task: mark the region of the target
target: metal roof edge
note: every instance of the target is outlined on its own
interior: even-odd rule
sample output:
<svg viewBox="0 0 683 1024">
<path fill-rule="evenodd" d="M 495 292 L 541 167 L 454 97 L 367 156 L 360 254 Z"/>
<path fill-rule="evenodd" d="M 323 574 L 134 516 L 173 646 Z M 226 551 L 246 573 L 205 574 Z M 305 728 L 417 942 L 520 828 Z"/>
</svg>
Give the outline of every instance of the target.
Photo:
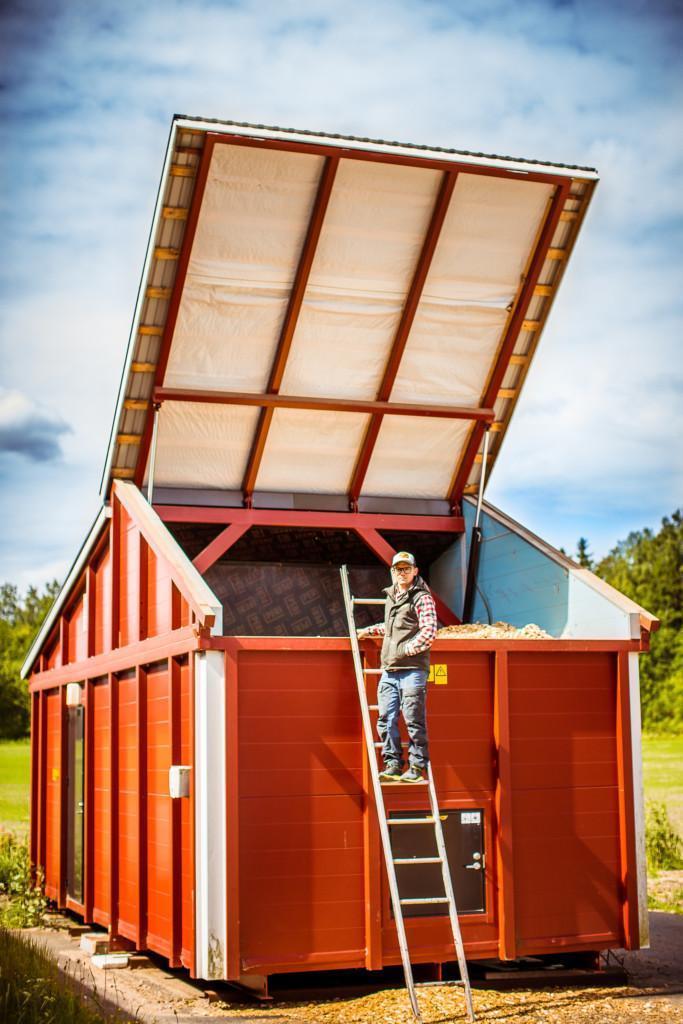
<svg viewBox="0 0 683 1024">
<path fill-rule="evenodd" d="M 422 156 L 427 159 L 437 156 L 442 159 L 482 166 L 502 167 L 523 173 L 541 168 L 547 173 L 562 176 L 580 177 L 589 180 L 599 180 L 599 174 L 596 168 L 575 165 L 554 163 L 525 158 L 458 150 L 450 148 L 352 136 L 308 130 L 205 118 L 197 116 L 176 114 L 173 118 L 173 124 L 182 129 L 266 138 L 305 142 L 313 142 L 339 148 L 340 144 L 352 149 L 417 156 Z"/>
<path fill-rule="evenodd" d="M 153 217 L 149 232 L 147 245 L 139 282 L 133 318 L 131 325 L 112 423 L 106 457 L 102 473 L 99 492 L 102 499 L 106 501 L 114 452 L 117 427 L 120 421 L 121 413 L 135 348 L 135 343 L 145 298 L 144 285 L 148 276 L 154 248 L 154 242 L 161 214 L 163 193 L 172 156 L 178 126 L 174 117 L 170 129 L 165 157 L 159 182 Z"/>
<path fill-rule="evenodd" d="M 653 631 L 659 627 L 659 619 L 591 571 L 583 567 L 485 499 L 482 504 L 485 511 L 500 523 L 511 529 L 530 544 L 602 596 L 627 614 L 635 613 L 640 616 L 646 628 Z M 476 499 L 465 497 L 464 501 L 476 506 Z"/>
<path fill-rule="evenodd" d="M 97 541 L 107 518 L 108 507 L 102 505 L 59 591 L 27 653 L 20 671 L 21 678 L 25 679 L 31 670 L 36 659 L 53 626 L 68 598 L 73 587 Z"/>
</svg>

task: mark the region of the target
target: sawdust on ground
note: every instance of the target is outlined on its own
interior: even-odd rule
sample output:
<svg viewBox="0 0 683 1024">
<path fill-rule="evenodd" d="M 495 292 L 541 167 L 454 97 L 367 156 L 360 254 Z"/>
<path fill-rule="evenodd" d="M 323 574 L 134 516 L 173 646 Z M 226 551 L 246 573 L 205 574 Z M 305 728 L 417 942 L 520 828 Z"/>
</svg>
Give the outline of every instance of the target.
<svg viewBox="0 0 683 1024">
<path fill-rule="evenodd" d="M 474 623 L 444 626 L 437 631 L 437 638 L 444 639 L 478 638 L 495 639 L 521 639 L 530 640 L 552 639 L 551 635 L 533 622 L 522 627 L 516 627 L 510 624 L 500 621 L 492 624 Z"/>
</svg>

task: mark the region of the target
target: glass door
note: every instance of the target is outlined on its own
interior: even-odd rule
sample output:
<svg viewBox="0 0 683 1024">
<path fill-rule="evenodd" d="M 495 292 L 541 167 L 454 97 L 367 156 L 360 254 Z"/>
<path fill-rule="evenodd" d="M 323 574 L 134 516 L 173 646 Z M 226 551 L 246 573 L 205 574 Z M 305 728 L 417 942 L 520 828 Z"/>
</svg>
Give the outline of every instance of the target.
<svg viewBox="0 0 683 1024">
<path fill-rule="evenodd" d="M 81 903 L 83 899 L 83 856 L 84 834 L 84 707 L 78 706 L 68 708 L 67 745 L 67 871 L 66 875 L 67 893 L 74 901 Z"/>
</svg>

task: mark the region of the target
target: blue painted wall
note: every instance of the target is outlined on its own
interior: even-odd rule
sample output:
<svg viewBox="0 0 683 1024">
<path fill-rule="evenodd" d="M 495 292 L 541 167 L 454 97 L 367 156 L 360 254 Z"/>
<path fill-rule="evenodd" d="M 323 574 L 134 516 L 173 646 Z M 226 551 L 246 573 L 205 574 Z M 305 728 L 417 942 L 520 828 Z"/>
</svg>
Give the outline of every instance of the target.
<svg viewBox="0 0 683 1024">
<path fill-rule="evenodd" d="M 483 537 L 480 553 L 478 587 L 473 612 L 473 620 L 485 623 L 503 621 L 519 627 L 533 622 L 554 636 L 560 636 L 567 624 L 569 612 L 569 572 L 510 529 L 482 510 L 480 521 Z M 459 539 L 430 566 L 430 579 L 435 589 L 457 614 L 461 613 L 464 600 L 463 543 Z M 475 512 L 473 504 L 465 502 L 463 506 L 466 528 L 467 558 Z"/>
</svg>

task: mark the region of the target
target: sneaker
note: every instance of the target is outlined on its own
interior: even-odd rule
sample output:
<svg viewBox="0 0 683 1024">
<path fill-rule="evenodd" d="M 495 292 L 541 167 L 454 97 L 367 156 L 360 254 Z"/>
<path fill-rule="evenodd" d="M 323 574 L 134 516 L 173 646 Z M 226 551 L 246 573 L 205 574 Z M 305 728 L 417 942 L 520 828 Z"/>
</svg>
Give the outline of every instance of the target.
<svg viewBox="0 0 683 1024">
<path fill-rule="evenodd" d="M 397 764 L 389 764 L 380 772 L 379 777 L 380 781 L 384 781 L 395 782 L 401 780 L 402 776 L 402 768 Z"/>
<path fill-rule="evenodd" d="M 400 778 L 400 782 L 413 783 L 424 782 L 424 775 L 423 770 L 415 766 L 410 766 L 407 771 L 402 774 Z"/>
</svg>

